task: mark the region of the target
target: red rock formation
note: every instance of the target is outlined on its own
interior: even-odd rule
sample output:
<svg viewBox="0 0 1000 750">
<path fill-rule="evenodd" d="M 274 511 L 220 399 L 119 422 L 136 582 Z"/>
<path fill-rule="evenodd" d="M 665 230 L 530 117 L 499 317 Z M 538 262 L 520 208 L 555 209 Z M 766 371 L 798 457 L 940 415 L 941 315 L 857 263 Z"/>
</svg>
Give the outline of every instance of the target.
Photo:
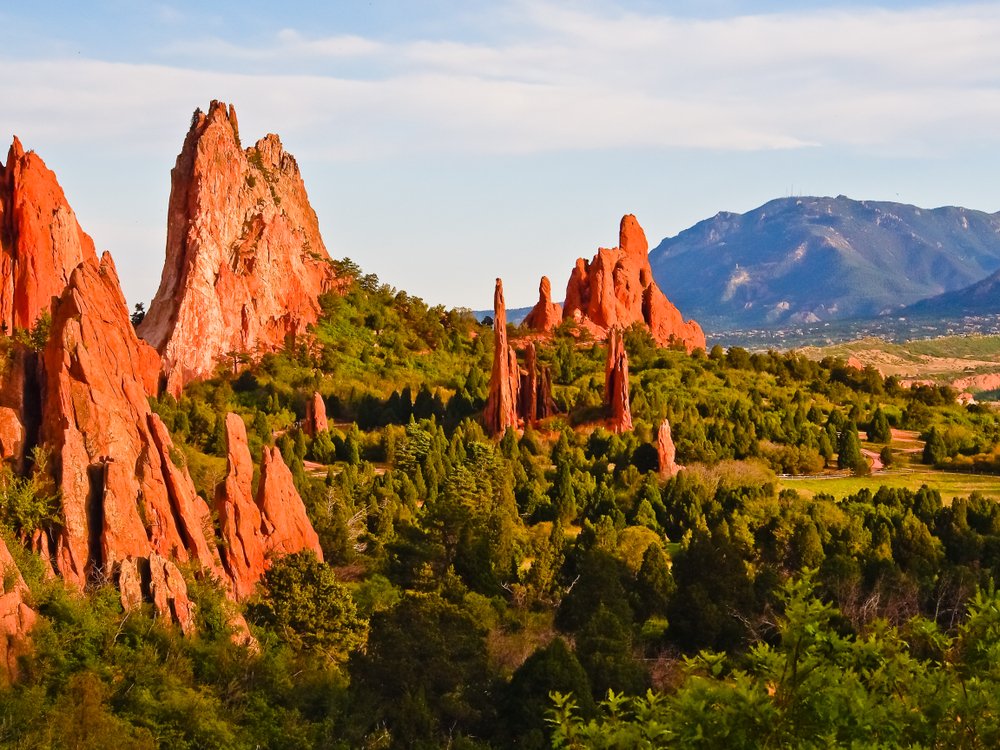
<svg viewBox="0 0 1000 750">
<path fill-rule="evenodd" d="M 648 244 L 644 233 L 633 215 L 626 215 L 621 222 L 618 248 L 601 248 L 589 263 L 581 258 L 577 260 L 567 287 L 563 318 L 571 318 L 598 338 L 605 338 L 613 326 L 627 327 L 637 322 L 644 323 L 649 329 L 655 341 L 662 346 L 681 342 L 689 352 L 706 346 L 704 334 L 697 322 L 684 320 L 677 308 L 666 298 L 654 281 L 648 257 Z"/>
<path fill-rule="evenodd" d="M 608 351 L 606 369 L 605 402 L 609 408 L 609 429 L 616 433 L 628 432 L 633 427 L 630 408 L 628 361 L 621 330 L 614 327 L 608 333 Z"/>
<path fill-rule="evenodd" d="M 563 318 L 561 305 L 552 302 L 551 295 L 551 285 L 548 277 L 542 276 L 539 287 L 539 301 L 524 319 L 524 325 L 535 331 L 550 332 L 560 324 Z"/>
<path fill-rule="evenodd" d="M 256 501 L 252 494 L 253 467 L 247 441 L 245 425 L 238 415 L 230 413 L 226 419 L 227 451 L 227 476 L 216 490 L 216 504 L 224 546 L 223 562 L 237 599 L 244 599 L 252 593 L 256 584 L 267 569 L 269 556 L 298 552 L 304 549 L 312 549 L 322 561 L 323 555 L 317 535 L 308 519 L 301 498 L 295 488 L 292 477 L 277 448 L 265 448 L 262 456 L 260 481 Z"/>
<path fill-rule="evenodd" d="M 551 378 L 548 368 L 538 364 L 535 343 L 529 340 L 525 348 L 525 369 L 520 371 L 520 381 L 518 415 L 527 424 L 532 424 L 556 413 L 556 407 L 551 394 Z"/>
<path fill-rule="evenodd" d="M 494 299 L 494 357 L 488 398 L 484 419 L 487 431 L 494 435 L 502 434 L 510 427 L 518 427 L 518 414 L 520 375 L 515 351 L 508 343 L 506 325 L 506 311 L 501 278 L 496 279 Z"/>
<path fill-rule="evenodd" d="M 17 328 L 32 328 L 41 314 L 50 310 L 52 298 L 60 295 L 68 282 L 72 270 L 83 260 L 96 261 L 94 242 L 80 227 L 55 176 L 34 152 L 25 153 L 19 140 L 15 137 L 9 151 L 6 166 L 0 165 L 0 328 L 10 332 Z"/>
<path fill-rule="evenodd" d="M 207 114 L 197 110 L 171 176 L 165 263 L 159 288 L 138 331 L 162 356 L 168 391 L 177 394 L 185 382 L 211 373 L 218 361 L 230 352 L 258 352 L 282 347 L 288 336 L 301 334 L 319 315 L 318 295 L 334 287 L 335 276 L 295 159 L 285 152 L 277 136 L 270 134 L 245 151 L 240 146 L 235 109 L 213 100 Z"/>
<path fill-rule="evenodd" d="M 29 590 L 4 541 L 0 538 L 0 684 L 12 682 L 17 676 L 17 658 L 30 650 L 29 634 L 37 618 L 36 613 L 24 602 Z"/>
<path fill-rule="evenodd" d="M 290 554 L 306 549 L 312 549 L 320 561 L 324 560 L 318 537 L 309 520 L 302 500 L 294 485 L 292 475 L 285 463 L 278 448 L 269 448 L 265 446 L 262 458 L 257 503 L 263 519 L 262 526 L 265 537 L 265 551 L 269 554 Z"/>
<path fill-rule="evenodd" d="M 205 535 L 207 512 L 201 510 L 187 471 L 175 466 L 172 447 L 160 421 L 151 414 L 145 388 L 141 344 L 134 333 L 110 255 L 104 254 L 100 263 L 84 262 L 74 272 L 54 311 L 50 336 L 43 353 L 44 378 L 41 441 L 51 452 L 52 466 L 62 508 L 61 528 L 56 533 L 55 565 L 69 584 L 82 588 L 90 576 L 112 577 L 119 563 L 131 558 L 147 558 L 154 552 L 184 562 L 194 557 L 205 569 L 220 570 Z"/>
<path fill-rule="evenodd" d="M 659 463 L 659 472 L 662 478 L 669 478 L 674 476 L 683 468 L 676 463 L 676 453 L 675 446 L 672 439 L 670 426 L 668 420 L 664 419 L 658 429 L 657 448 Z"/>
<path fill-rule="evenodd" d="M 304 431 L 309 435 L 313 437 L 319 433 L 329 429 L 325 404 L 322 397 L 318 392 L 314 392 L 312 398 L 307 401 L 305 419 L 303 425 Z"/>
<path fill-rule="evenodd" d="M 32 420 L 29 416 L 29 402 L 37 402 L 37 390 L 35 386 L 37 355 L 33 352 L 9 339 L 4 341 L 0 350 L 0 460 L 8 461 L 17 472 L 24 469 L 25 448 L 29 440 L 29 427 L 38 427 L 30 423 L 37 421 L 37 414 Z"/>
<path fill-rule="evenodd" d="M 177 566 L 154 552 L 149 558 L 150 574 L 150 594 L 157 612 L 161 616 L 177 622 L 184 634 L 192 634 L 195 628 L 194 607 L 188 596 L 186 583 Z"/>
<path fill-rule="evenodd" d="M 248 445 L 245 425 L 238 415 L 231 413 L 226 416 L 227 474 L 223 482 L 217 487 L 215 500 L 223 544 L 223 561 L 237 599 L 243 599 L 250 595 L 265 569 L 265 541 L 261 531 L 262 521 L 260 511 L 253 499 L 252 490 L 253 467 Z"/>
</svg>

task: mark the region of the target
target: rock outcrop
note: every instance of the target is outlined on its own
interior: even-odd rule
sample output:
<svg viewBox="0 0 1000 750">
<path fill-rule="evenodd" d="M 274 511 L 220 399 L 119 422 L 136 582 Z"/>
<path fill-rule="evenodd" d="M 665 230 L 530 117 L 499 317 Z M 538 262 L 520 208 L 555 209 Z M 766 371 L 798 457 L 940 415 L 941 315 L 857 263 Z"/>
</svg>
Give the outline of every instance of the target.
<svg viewBox="0 0 1000 750">
<path fill-rule="evenodd" d="M 551 391 L 551 375 L 548 367 L 538 364 L 535 343 L 529 340 L 525 349 L 525 368 L 520 371 L 520 381 L 518 415 L 526 424 L 533 424 L 558 412 Z"/>
<path fill-rule="evenodd" d="M 18 657 L 26 653 L 30 649 L 29 634 L 37 619 L 36 613 L 25 601 L 29 592 L 24 580 L 4 541 L 0 538 L 0 684 L 8 684 L 16 678 L 18 673 Z"/>
<path fill-rule="evenodd" d="M 8 153 L 6 165 L 0 164 L 0 336 L 13 334 L 16 329 L 32 329 L 42 317 L 51 311 L 53 299 L 63 292 L 74 268 L 83 261 L 97 261 L 93 241 L 81 228 L 54 174 L 34 152 L 25 152 L 20 141 L 15 137 Z M 8 339 L 0 352 L 0 459 L 9 461 L 18 471 L 24 468 L 25 450 L 37 440 L 38 414 L 37 355 Z"/>
<path fill-rule="evenodd" d="M 243 599 L 250 595 L 265 569 L 265 543 L 262 531 L 262 518 L 252 494 L 253 465 L 249 450 L 245 425 L 238 415 L 231 413 L 226 416 L 227 475 L 217 488 L 215 501 L 223 544 L 223 562 L 237 599 Z"/>
<path fill-rule="evenodd" d="M 547 276 L 542 276 L 539 287 L 539 300 L 523 321 L 524 325 L 533 330 L 547 333 L 552 331 L 561 323 L 563 318 L 561 305 L 552 302 L 551 291 L 551 284 Z"/>
<path fill-rule="evenodd" d="M 616 433 L 625 433 L 633 428 L 630 405 L 628 359 L 621 330 L 613 326 L 608 333 L 605 392 L 605 402 L 609 410 L 609 429 Z"/>
<path fill-rule="evenodd" d="M 503 434 L 509 426 L 517 428 L 520 381 L 516 352 L 508 343 L 506 323 L 506 310 L 501 279 L 496 278 L 494 301 L 494 356 L 487 405 L 484 414 L 484 420 L 487 431 L 494 435 Z"/>
<path fill-rule="evenodd" d="M 266 555 L 290 554 L 307 549 L 312 550 L 319 560 L 324 560 L 318 537 L 309 520 L 302 500 L 294 484 L 292 475 L 277 447 L 264 447 L 260 468 L 260 480 L 256 503 L 261 513 Z"/>
<path fill-rule="evenodd" d="M 601 248 L 591 261 L 578 258 L 567 286 L 563 317 L 572 319 L 596 337 L 604 339 L 615 326 L 624 328 L 638 322 L 645 323 L 658 345 L 682 344 L 689 351 L 707 346 L 702 328 L 694 321 L 685 321 L 675 306 L 669 302 L 654 281 L 648 255 L 648 244 L 644 233 L 634 216 L 626 215 L 621 221 L 618 248 Z"/>
<path fill-rule="evenodd" d="M 50 451 L 54 476 L 61 503 L 61 524 L 55 533 L 55 567 L 69 584 L 82 589 L 90 579 L 113 578 L 124 560 L 148 559 L 154 553 L 183 563 L 194 559 L 206 572 L 221 573 L 214 546 L 205 533 L 210 527 L 206 505 L 197 496 L 187 471 L 174 463 L 179 459 L 160 420 L 150 411 L 144 381 L 142 346 L 133 331 L 112 260 L 106 253 L 99 263 L 83 262 L 74 270 L 67 287 L 54 309 L 51 333 L 43 353 L 44 380 L 41 433 L 42 444 Z"/>
<path fill-rule="evenodd" d="M 314 392 L 313 396 L 307 401 L 305 418 L 303 424 L 303 429 L 309 436 L 314 437 L 318 434 L 329 429 L 325 404 L 322 397 L 318 392 Z"/>
<path fill-rule="evenodd" d="M 670 478 L 676 475 L 683 467 L 676 463 L 676 450 L 671 434 L 671 429 L 668 420 L 664 419 L 659 426 L 657 437 L 657 448 L 659 468 L 659 473 L 662 478 Z"/>
<path fill-rule="evenodd" d="M 212 373 L 218 361 L 231 352 L 252 353 L 279 349 L 289 336 L 301 335 L 319 316 L 318 296 L 334 287 L 336 279 L 296 162 L 283 148 L 279 138 L 271 133 L 246 150 L 241 147 L 235 110 L 214 100 L 207 113 L 197 110 L 171 176 L 165 263 L 159 288 L 138 331 L 162 356 L 167 389 L 174 394 L 189 380 Z"/>
<path fill-rule="evenodd" d="M 0 329 L 10 333 L 16 328 L 31 329 L 42 315 L 51 309 L 52 299 L 62 293 L 74 268 L 84 260 L 96 261 L 94 242 L 81 228 L 55 176 L 35 152 L 25 152 L 19 140 L 15 137 L 8 153 L 6 166 L 0 164 Z"/>
<path fill-rule="evenodd" d="M 318 537 L 307 517 L 304 505 L 294 485 L 291 474 L 277 448 L 264 448 L 259 485 L 256 500 L 252 493 L 253 466 L 249 450 L 245 425 L 238 415 L 231 413 L 226 416 L 227 462 L 227 475 L 216 491 L 216 506 L 224 545 L 223 562 L 237 599 L 243 599 L 251 594 L 273 557 L 310 549 L 322 560 L 323 556 Z"/>
</svg>

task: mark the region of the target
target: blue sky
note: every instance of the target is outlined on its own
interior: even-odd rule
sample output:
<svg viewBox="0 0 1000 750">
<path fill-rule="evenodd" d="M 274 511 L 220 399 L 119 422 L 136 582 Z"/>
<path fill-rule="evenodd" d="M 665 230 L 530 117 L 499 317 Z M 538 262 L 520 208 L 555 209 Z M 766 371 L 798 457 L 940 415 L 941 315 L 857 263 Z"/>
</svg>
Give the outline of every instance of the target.
<svg viewBox="0 0 1000 750">
<path fill-rule="evenodd" d="M 162 267 L 169 174 L 194 109 L 215 98 L 235 103 L 245 143 L 275 131 L 298 160 L 331 255 L 350 257 L 382 279 L 437 304 L 487 307 L 496 275 L 503 277 L 510 306 L 533 304 L 540 275 L 549 275 L 560 297 L 575 258 L 615 243 L 620 215 L 635 212 L 653 244 L 721 210 L 746 211 L 783 194 L 819 194 L 1000 211 L 1000 3 L 675 2 L 385 1 L 331 3 L 325 10 L 272 2 L 97 2 L 1 3 L 0 139 L 16 134 L 55 170 L 85 230 L 114 255 L 130 303 L 151 299 Z"/>
</svg>

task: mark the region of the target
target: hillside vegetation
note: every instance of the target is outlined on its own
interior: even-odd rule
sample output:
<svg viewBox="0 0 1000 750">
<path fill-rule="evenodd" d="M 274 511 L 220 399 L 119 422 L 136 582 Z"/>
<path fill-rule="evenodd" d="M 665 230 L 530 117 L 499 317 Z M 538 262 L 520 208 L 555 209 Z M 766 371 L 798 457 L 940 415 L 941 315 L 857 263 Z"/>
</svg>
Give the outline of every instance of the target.
<svg viewBox="0 0 1000 750">
<path fill-rule="evenodd" d="M 995 670 L 1000 603 L 992 585 L 1000 560 L 1000 489 L 947 496 L 926 487 L 881 488 L 862 451 L 878 449 L 893 473 L 903 468 L 993 476 L 1000 470 L 1000 415 L 985 407 L 961 407 L 948 387 L 903 388 L 869 368 L 857 371 L 840 358 L 716 348 L 691 355 L 657 347 L 641 326 L 626 331 L 634 431 L 616 436 L 603 427 L 604 345 L 562 330 L 539 346 L 561 414 L 533 427 L 491 439 L 478 421 L 488 393 L 494 332 L 464 313 L 429 306 L 342 261 L 338 270 L 354 278 L 343 295 L 323 297 L 323 316 L 312 335 L 256 362 L 224 362 L 215 377 L 154 401 L 201 493 L 210 502 L 225 469 L 224 416 L 232 410 L 245 420 L 253 456 L 276 442 L 294 475 L 329 565 L 304 552 L 276 560 L 244 612 L 260 645 L 256 652 L 233 644 L 220 589 L 191 577 L 199 634 L 188 639 L 144 610 L 123 615 L 114 587 L 97 584 L 84 600 L 71 595 L 25 551 L 18 559 L 42 619 L 18 685 L 0 693 L 0 744 L 6 747 L 337 748 L 992 746 L 1000 739 L 1000 691 Z M 4 476 L 0 482 L 0 511 L 7 527 L 46 490 Z M 669 419 L 683 471 L 671 479 L 659 476 L 655 428 Z M 855 478 L 865 486 L 835 496 L 816 484 L 797 492 L 789 475 Z M 312 393 L 323 395 L 331 429 L 309 438 L 299 427 Z"/>
</svg>

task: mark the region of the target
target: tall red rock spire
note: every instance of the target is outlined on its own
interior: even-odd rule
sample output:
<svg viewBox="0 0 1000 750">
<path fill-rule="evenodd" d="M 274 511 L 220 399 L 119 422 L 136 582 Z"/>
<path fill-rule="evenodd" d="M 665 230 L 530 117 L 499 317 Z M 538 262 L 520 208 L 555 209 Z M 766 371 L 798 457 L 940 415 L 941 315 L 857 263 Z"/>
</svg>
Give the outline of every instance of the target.
<svg viewBox="0 0 1000 750">
<path fill-rule="evenodd" d="M 670 478 L 676 475 L 683 467 L 676 463 L 676 451 L 674 443 L 672 439 L 670 425 L 668 419 L 663 419 L 658 430 L 657 441 L 657 448 L 660 477 L 666 478 Z"/>
<path fill-rule="evenodd" d="M 621 220 L 618 248 L 601 248 L 591 261 L 578 258 L 567 286 L 563 317 L 575 320 L 598 338 L 605 338 L 614 326 L 626 327 L 638 322 L 645 324 L 658 344 L 664 346 L 676 343 L 683 344 L 689 352 L 706 346 L 704 334 L 697 322 L 684 320 L 677 308 L 666 298 L 654 281 L 648 257 L 648 244 L 644 232 L 633 215 L 627 215 Z"/>
<path fill-rule="evenodd" d="M 0 165 L 0 327 L 10 333 L 16 328 L 32 328 L 41 314 L 50 310 L 53 297 L 58 297 L 65 287 L 74 268 L 84 260 L 97 261 L 93 241 L 81 228 L 55 176 L 35 152 L 25 152 L 16 136 L 9 150 L 6 165 Z"/>
<path fill-rule="evenodd" d="M 213 100 L 207 113 L 197 110 L 172 174 L 167 226 L 166 258 L 159 288 L 138 331 L 162 354 L 168 390 L 176 394 L 188 380 L 210 374 L 218 361 L 230 352 L 252 353 L 280 348 L 289 336 L 300 334 L 319 317 L 318 296 L 334 287 L 335 275 L 295 159 L 285 152 L 277 135 L 270 134 L 243 151 L 234 108 Z"/>
<path fill-rule="evenodd" d="M 613 326 L 608 333 L 606 370 L 605 401 L 609 409 L 609 428 L 616 433 L 622 433 L 631 430 L 633 426 L 630 407 L 628 360 L 621 329 Z"/>
<path fill-rule="evenodd" d="M 488 399 L 484 419 L 488 432 L 495 435 L 504 433 L 508 427 L 516 427 L 518 423 L 518 413 L 520 377 L 515 350 L 508 344 L 506 325 L 506 311 L 501 278 L 496 278 L 494 301 L 494 354 Z"/>
</svg>

